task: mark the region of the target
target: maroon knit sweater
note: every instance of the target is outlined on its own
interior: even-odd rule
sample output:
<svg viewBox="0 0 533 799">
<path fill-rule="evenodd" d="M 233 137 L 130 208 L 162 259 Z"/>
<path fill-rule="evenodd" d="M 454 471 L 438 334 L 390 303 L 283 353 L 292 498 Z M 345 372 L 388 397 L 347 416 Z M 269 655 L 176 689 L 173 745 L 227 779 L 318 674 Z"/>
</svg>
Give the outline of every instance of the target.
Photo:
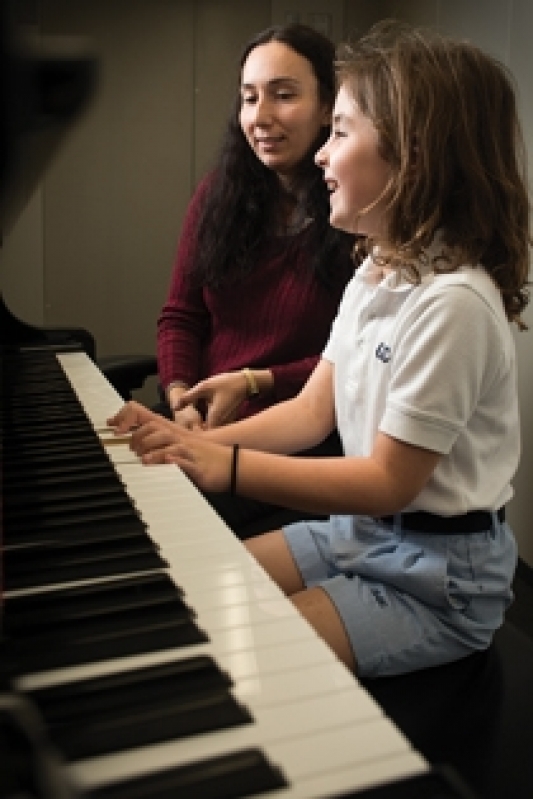
<svg viewBox="0 0 533 799">
<path fill-rule="evenodd" d="M 208 376 L 245 367 L 271 370 L 274 377 L 274 392 L 244 402 L 240 409 L 240 417 L 250 415 L 267 406 L 291 397 L 298 393 L 317 363 L 324 347 L 345 286 L 354 271 L 353 261 L 346 256 L 339 262 L 331 288 L 324 286 L 310 269 L 309 238 L 305 230 L 297 235 L 289 253 L 284 238 L 273 239 L 263 249 L 253 270 L 237 284 L 215 290 L 195 285 L 191 278 L 191 266 L 195 258 L 197 226 L 202 195 L 206 185 L 204 180 L 193 196 L 184 221 L 168 294 L 158 321 L 158 361 L 160 382 L 163 388 L 178 380 L 191 385 Z"/>
</svg>

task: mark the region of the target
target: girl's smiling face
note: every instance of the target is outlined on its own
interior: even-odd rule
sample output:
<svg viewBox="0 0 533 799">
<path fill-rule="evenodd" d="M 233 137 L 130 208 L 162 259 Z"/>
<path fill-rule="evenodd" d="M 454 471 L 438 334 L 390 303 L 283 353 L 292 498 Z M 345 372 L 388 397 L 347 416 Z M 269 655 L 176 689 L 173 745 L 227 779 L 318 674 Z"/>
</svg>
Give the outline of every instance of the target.
<svg viewBox="0 0 533 799">
<path fill-rule="evenodd" d="M 316 155 L 316 163 L 324 170 L 324 178 L 330 192 L 330 222 L 332 226 L 349 232 L 375 237 L 386 237 L 386 217 L 385 212 L 388 191 L 392 178 L 391 166 L 379 153 L 379 134 L 372 120 L 363 113 L 344 82 L 338 91 L 333 113 L 332 131 L 329 139 Z"/>
</svg>

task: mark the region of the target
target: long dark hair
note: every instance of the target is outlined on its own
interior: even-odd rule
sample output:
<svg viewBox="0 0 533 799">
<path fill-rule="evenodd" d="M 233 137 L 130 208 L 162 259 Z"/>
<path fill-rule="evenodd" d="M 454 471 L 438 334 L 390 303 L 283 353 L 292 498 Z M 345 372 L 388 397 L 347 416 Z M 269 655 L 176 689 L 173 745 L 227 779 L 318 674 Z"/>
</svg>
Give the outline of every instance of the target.
<svg viewBox="0 0 533 799">
<path fill-rule="evenodd" d="M 313 28 L 299 24 L 271 27 L 255 36 L 245 47 L 239 62 L 239 86 L 218 156 L 212 172 L 198 229 L 197 256 L 194 271 L 198 281 L 213 288 L 236 280 L 254 268 L 255 255 L 274 230 L 282 189 L 276 175 L 257 158 L 246 139 L 240 125 L 240 80 L 242 69 L 250 52 L 258 46 L 274 41 L 283 43 L 309 61 L 318 82 L 320 100 L 333 106 L 335 94 L 335 79 L 334 70 L 335 48 L 332 42 Z M 300 165 L 296 177 L 296 188 L 305 198 L 305 215 L 315 220 L 308 230 L 309 250 L 313 255 L 311 267 L 326 284 L 335 266 L 336 256 L 341 252 L 350 252 L 352 237 L 330 227 L 328 194 L 320 170 L 314 163 L 314 155 L 329 135 L 329 128 L 323 128 Z"/>
</svg>

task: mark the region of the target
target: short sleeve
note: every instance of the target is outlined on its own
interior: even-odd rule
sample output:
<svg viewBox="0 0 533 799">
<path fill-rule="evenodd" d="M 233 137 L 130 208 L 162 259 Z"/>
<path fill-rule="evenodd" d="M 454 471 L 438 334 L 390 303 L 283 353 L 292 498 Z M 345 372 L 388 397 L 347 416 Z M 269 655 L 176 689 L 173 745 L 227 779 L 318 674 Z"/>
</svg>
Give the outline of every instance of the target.
<svg viewBox="0 0 533 799">
<path fill-rule="evenodd" d="M 512 356 L 507 345 L 509 333 L 504 333 L 505 317 L 468 284 L 447 285 L 439 290 L 423 292 L 420 299 L 403 318 L 397 330 L 393 352 L 392 370 L 385 410 L 380 425 L 380 430 L 398 439 L 444 454 L 450 451 L 457 437 L 466 427 L 472 415 L 499 376 L 509 368 Z"/>
</svg>

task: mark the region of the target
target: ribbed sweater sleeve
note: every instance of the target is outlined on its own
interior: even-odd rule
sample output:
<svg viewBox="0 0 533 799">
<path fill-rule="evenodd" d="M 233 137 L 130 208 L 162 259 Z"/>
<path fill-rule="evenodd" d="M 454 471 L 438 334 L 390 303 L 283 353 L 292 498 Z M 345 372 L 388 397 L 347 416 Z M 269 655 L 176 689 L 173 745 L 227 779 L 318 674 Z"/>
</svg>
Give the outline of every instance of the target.
<svg viewBox="0 0 533 799">
<path fill-rule="evenodd" d="M 189 205 L 184 219 L 167 297 L 158 320 L 157 339 L 157 351 L 159 378 L 163 389 L 176 380 L 192 385 L 199 380 L 202 348 L 207 338 L 210 326 L 209 311 L 205 304 L 202 288 L 193 284 L 192 275 L 196 254 L 197 231 L 203 199 L 207 190 L 207 180 L 204 180 L 197 189 Z"/>
</svg>

